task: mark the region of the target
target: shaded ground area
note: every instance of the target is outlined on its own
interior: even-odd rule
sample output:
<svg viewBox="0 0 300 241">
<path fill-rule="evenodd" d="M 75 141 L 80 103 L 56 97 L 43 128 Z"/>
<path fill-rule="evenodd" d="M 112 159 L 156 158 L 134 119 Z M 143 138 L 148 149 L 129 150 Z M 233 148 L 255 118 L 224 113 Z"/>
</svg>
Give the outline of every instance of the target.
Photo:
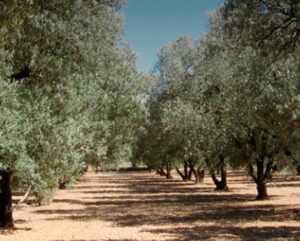
<svg viewBox="0 0 300 241">
<path fill-rule="evenodd" d="M 255 186 L 243 172 L 229 172 L 229 184 L 231 191 L 226 193 L 216 193 L 211 181 L 207 176 L 204 183 L 196 185 L 182 181 L 178 179 L 168 180 L 148 172 L 132 173 L 107 173 L 95 174 L 90 172 L 83 177 L 72 190 L 58 191 L 52 205 L 41 207 L 35 207 L 24 205 L 16 211 L 14 216 L 17 229 L 9 232 L 0 231 L 0 241 L 58 241 L 135 240 L 167 240 L 171 241 L 190 240 L 300 240 L 300 177 L 287 181 L 280 177 L 275 178 L 274 182 L 269 184 L 269 192 L 271 199 L 267 201 L 254 201 L 256 193 Z"/>
</svg>

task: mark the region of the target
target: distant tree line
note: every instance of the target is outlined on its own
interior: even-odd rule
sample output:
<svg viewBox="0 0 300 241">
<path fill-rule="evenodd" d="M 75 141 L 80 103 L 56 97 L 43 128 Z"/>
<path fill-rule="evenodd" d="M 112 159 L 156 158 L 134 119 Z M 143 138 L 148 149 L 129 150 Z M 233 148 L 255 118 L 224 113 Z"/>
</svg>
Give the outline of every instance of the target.
<svg viewBox="0 0 300 241">
<path fill-rule="evenodd" d="M 158 80 L 158 85 L 151 90 L 147 104 L 149 114 L 147 122 L 141 130 L 135 148 L 134 155 L 137 159 L 158 170 L 159 174 L 170 178 L 171 169 L 175 168 L 183 180 L 189 180 L 193 175 L 197 183 L 203 177 L 206 168 L 216 186 L 216 190 L 228 190 L 226 174 L 226 167 L 246 169 L 257 186 L 257 198 L 262 200 L 268 198 L 266 183 L 271 179 L 274 172 L 285 169 L 299 173 L 300 165 L 300 42 L 300 1 L 266 0 L 227 0 L 223 6 L 210 13 L 210 27 L 206 34 L 195 42 L 188 36 L 180 36 L 177 40 L 161 49 L 154 72 Z"/>
</svg>

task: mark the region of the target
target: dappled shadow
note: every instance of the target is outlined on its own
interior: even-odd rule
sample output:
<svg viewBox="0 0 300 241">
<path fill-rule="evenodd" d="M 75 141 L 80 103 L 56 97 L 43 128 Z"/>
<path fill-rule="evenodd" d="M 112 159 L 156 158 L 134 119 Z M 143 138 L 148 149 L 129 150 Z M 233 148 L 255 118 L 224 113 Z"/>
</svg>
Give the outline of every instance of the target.
<svg viewBox="0 0 300 241">
<path fill-rule="evenodd" d="M 225 238 L 232 239 L 237 238 L 246 241 L 263 240 L 267 240 L 282 239 L 286 240 L 290 239 L 295 240 L 300 240 L 300 232 L 299 228 L 295 227 L 288 227 L 284 226 L 276 227 L 264 227 L 260 228 L 256 227 L 244 227 L 246 228 L 238 227 L 228 227 L 212 225 L 207 225 L 205 226 L 198 226 L 190 228 L 163 229 L 151 230 L 144 230 L 147 231 L 154 232 L 158 234 L 161 233 L 168 234 L 177 236 L 176 238 L 168 240 L 176 241 L 205 240 L 212 238 L 217 238 L 213 240 L 216 240 Z"/>
<path fill-rule="evenodd" d="M 97 219 L 114 222 L 117 226 L 140 226 L 150 224 L 154 225 L 183 224 L 191 224 L 199 221 L 212 222 L 217 222 L 233 223 L 247 221 L 272 221 L 276 220 L 285 221 L 300 221 L 299 209 L 291 208 L 284 206 L 275 207 L 271 205 L 251 206 L 226 205 L 225 209 L 223 205 L 218 204 L 218 199 L 214 200 L 211 198 L 207 199 L 206 195 L 202 199 L 198 198 L 182 199 L 174 201 L 157 202 L 151 201 L 147 202 L 138 200 L 131 201 L 126 199 L 122 201 L 107 201 L 87 202 L 84 210 L 72 209 L 46 210 L 36 211 L 39 213 L 53 214 L 56 216 L 47 218 L 47 220 L 63 219 L 82 220 L 93 220 Z M 216 201 L 207 209 L 208 203 Z M 239 196 L 236 200 L 241 200 Z M 234 202 L 232 198 L 230 202 Z"/>
<path fill-rule="evenodd" d="M 278 183 L 274 182 L 276 183 L 271 183 L 270 186 L 278 188 L 292 187 L 290 188 L 296 187 L 300 187 L 300 183 L 290 183 L 292 182 L 288 183 L 290 182 L 286 183 Z"/>
<path fill-rule="evenodd" d="M 77 240 L 71 239 L 73 240 L 52 240 L 55 241 L 98 241 L 95 239 L 91 239 L 93 240 L 88 239 L 90 240 L 84 239 L 75 239 Z"/>
<path fill-rule="evenodd" d="M 14 221 L 14 224 L 22 224 L 27 222 L 27 220 L 23 219 L 18 219 Z"/>
<path fill-rule="evenodd" d="M 97 185 L 90 187 L 92 186 L 85 186 L 79 185 L 81 186 L 76 186 L 76 187 L 72 189 L 74 190 L 81 190 L 79 191 L 86 189 L 90 190 L 93 189 L 102 189 L 115 187 L 112 185 Z M 126 187 L 126 185 L 121 185 L 117 187 L 118 189 L 124 187 Z"/>
<path fill-rule="evenodd" d="M 10 229 L 8 229 L 0 228 L 0 235 L 10 235 L 16 233 L 20 231 L 31 231 L 32 229 L 33 228 L 25 227 L 15 227 L 17 226 L 14 227 Z M 16 222 L 15 223 L 16 225 Z"/>
<path fill-rule="evenodd" d="M 99 241 L 95 239 L 92 240 L 88 239 L 79 239 L 73 240 L 74 239 L 70 240 L 52 240 L 55 241 Z M 134 239 L 118 239 L 118 241 L 138 241 L 140 240 Z M 115 241 L 115 239 L 102 239 L 100 240 L 107 241 Z M 150 241 L 152 240 L 147 240 Z"/>
<path fill-rule="evenodd" d="M 245 240 L 270 240 L 277 238 L 288 239 L 299 235 L 298 229 L 293 227 L 255 227 L 255 223 L 259 221 L 267 223 L 275 221 L 283 222 L 300 222 L 300 210 L 298 206 L 294 207 L 287 205 L 273 205 L 271 201 L 266 203 L 254 201 L 255 196 L 240 191 L 241 187 L 230 189 L 234 191 L 224 193 L 214 192 L 214 184 L 208 183 L 195 185 L 191 182 L 184 182 L 178 179 L 168 180 L 153 174 L 139 172 L 138 174 L 132 173 L 113 173 L 87 178 L 83 178 L 77 187 L 69 191 L 80 194 L 78 199 L 68 198 L 57 198 L 52 201 L 56 206 L 33 211 L 37 214 L 47 214 L 44 220 L 58 221 L 63 220 L 70 220 L 76 222 L 92 221 L 99 220 L 112 223 L 116 227 L 140 227 L 144 231 L 168 236 L 172 240 L 206 240 L 212 238 L 235 237 Z M 230 174 L 232 179 L 242 183 L 247 179 L 242 172 L 237 174 Z M 253 227 L 243 226 L 244 223 L 252 223 Z M 289 182 L 279 182 L 277 184 L 289 185 Z M 299 185 L 294 179 L 293 185 Z M 273 201 L 279 198 L 272 196 Z M 170 228 L 171 225 L 177 228 Z M 66 206 L 71 208 L 61 208 Z"/>
<path fill-rule="evenodd" d="M 172 223 L 193 223 L 199 221 L 213 222 L 216 220 L 228 222 L 234 222 L 246 220 L 251 221 L 259 220 L 268 221 L 279 219 L 283 221 L 299 220 L 297 213 L 297 209 L 288 209 L 288 207 L 282 206 L 274 208 L 272 205 L 264 205 L 256 206 L 255 203 L 251 206 L 244 206 L 241 204 L 254 200 L 254 196 L 250 195 L 233 193 L 215 193 L 211 187 L 196 186 L 191 183 L 187 183 L 177 180 L 165 180 L 156 176 L 146 177 L 136 176 L 133 180 L 131 176 L 120 178 L 120 181 L 126 190 L 108 190 L 108 196 L 101 196 L 105 191 L 101 190 L 101 184 L 98 188 L 85 189 L 81 192 L 85 194 L 98 194 L 100 195 L 85 196 L 79 200 L 69 199 L 55 199 L 53 203 L 64 203 L 82 205 L 82 209 L 61 209 L 37 210 L 36 213 L 51 214 L 46 220 L 64 219 L 79 220 L 100 220 L 109 221 L 121 226 L 140 226 L 149 224 L 160 225 L 166 225 Z M 119 179 L 104 177 L 105 181 L 109 182 L 112 180 L 116 181 Z"/>
</svg>

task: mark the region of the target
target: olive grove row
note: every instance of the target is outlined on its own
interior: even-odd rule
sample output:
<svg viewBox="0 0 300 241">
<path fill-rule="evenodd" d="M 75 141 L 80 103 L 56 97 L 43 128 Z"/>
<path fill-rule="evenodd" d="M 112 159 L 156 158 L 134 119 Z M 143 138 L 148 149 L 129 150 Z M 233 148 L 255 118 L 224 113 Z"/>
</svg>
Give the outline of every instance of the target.
<svg viewBox="0 0 300 241">
<path fill-rule="evenodd" d="M 0 227 L 12 227 L 12 189 L 25 190 L 30 187 L 37 202 L 47 204 L 56 188 L 70 185 L 91 165 L 97 167 L 116 164 L 122 161 L 130 161 L 134 164 L 143 163 L 168 176 L 174 167 L 184 180 L 194 175 L 198 181 L 208 169 L 219 191 L 227 189 L 226 176 L 226 165 L 235 168 L 246 168 L 257 185 L 259 199 L 267 198 L 266 184 L 275 169 L 299 170 L 300 102 L 300 44 L 299 39 L 300 3 L 295 0 L 250 0 L 227 0 L 224 5 L 210 14 L 210 25 L 207 33 L 194 42 L 187 36 L 182 36 L 172 43 L 162 48 L 152 74 L 139 73 L 135 66 L 136 56 L 129 46 L 122 42 L 122 17 L 119 10 L 124 4 L 122 0 L 96 0 L 90 1 L 74 0 L 58 1 L 36 0 L 2 0 L 0 4 L 0 156 Z M 222 173 L 219 181 L 215 173 L 217 169 Z"/>
<path fill-rule="evenodd" d="M 182 36 L 172 43 L 162 48 L 158 56 L 158 60 L 153 72 L 159 79 L 157 86 L 151 89 L 147 103 L 147 107 L 149 112 L 146 125 L 141 129 L 134 151 L 135 160 L 143 161 L 150 167 L 158 168 L 159 173 L 169 177 L 171 169 L 175 168 L 183 180 L 190 179 L 192 174 L 198 180 L 203 178 L 204 168 L 208 170 L 218 190 L 227 190 L 226 173 L 226 165 L 235 168 L 245 168 L 256 184 L 258 193 L 257 199 L 264 199 L 268 197 L 266 183 L 271 179 L 274 172 L 284 169 L 300 173 L 300 148 L 299 144 L 300 130 L 300 31 L 300 1 L 227 0 L 224 5 L 210 14 L 210 28 L 201 38 L 194 42 L 189 36 Z M 217 178 L 216 171 L 220 172 L 221 179 Z M 179 170 L 183 165 L 184 171 Z"/>
<path fill-rule="evenodd" d="M 0 227 L 13 227 L 11 200 L 11 188 L 25 190 L 29 187 L 37 202 L 43 204 L 50 200 L 55 189 L 69 185 L 85 171 L 88 164 L 97 165 L 128 158 L 135 130 L 135 123 L 140 123 L 143 116 L 140 102 L 136 97 L 146 89 L 149 82 L 146 75 L 137 73 L 135 67 L 135 55 L 128 45 L 121 42 L 122 28 L 122 16 L 117 12 L 124 3 L 118 0 L 76 1 L 71 0 L 61 1 L 36 0 L 31 1 L 16 0 L 12 1 L 0 1 L 0 110 L 0 180 L 1 184 L 0 203 Z"/>
</svg>

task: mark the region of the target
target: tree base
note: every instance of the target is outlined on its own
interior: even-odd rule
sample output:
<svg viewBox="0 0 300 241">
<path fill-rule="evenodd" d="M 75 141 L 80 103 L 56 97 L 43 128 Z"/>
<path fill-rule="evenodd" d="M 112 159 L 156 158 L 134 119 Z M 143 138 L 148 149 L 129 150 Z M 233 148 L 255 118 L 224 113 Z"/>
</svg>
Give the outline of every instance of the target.
<svg viewBox="0 0 300 241">
<path fill-rule="evenodd" d="M 11 177 L 12 173 L 7 171 L 3 171 L 1 172 L 0 173 L 1 178 L 0 181 L 0 191 L 1 189 L 0 196 L 0 228 L 2 228 L 9 229 L 14 227 L 13 221 L 12 208 L 12 195 L 10 183 L 11 181 Z"/>
<path fill-rule="evenodd" d="M 0 223 L 0 230 L 6 230 L 15 229 L 15 227 L 13 223 L 10 223 L 3 225 Z"/>
<path fill-rule="evenodd" d="M 257 182 L 257 195 L 256 200 L 265 200 L 269 199 L 268 193 L 267 190 L 267 186 L 265 182 Z"/>
<path fill-rule="evenodd" d="M 229 190 L 228 186 L 224 186 L 226 187 L 219 187 L 215 188 L 215 190 L 213 191 L 220 192 L 230 192 L 230 188 Z"/>
<path fill-rule="evenodd" d="M 270 197 L 268 195 L 264 196 L 258 196 L 260 195 L 256 196 L 256 199 L 255 200 L 259 201 L 270 200 Z"/>
</svg>

